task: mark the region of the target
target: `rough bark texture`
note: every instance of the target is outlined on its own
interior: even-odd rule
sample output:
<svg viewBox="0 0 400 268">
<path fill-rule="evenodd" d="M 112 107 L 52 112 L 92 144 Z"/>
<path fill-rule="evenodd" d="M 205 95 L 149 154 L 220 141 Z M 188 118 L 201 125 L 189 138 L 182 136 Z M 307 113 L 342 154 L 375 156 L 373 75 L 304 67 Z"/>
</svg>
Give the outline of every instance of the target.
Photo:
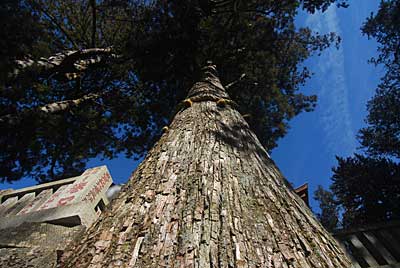
<svg viewBox="0 0 400 268">
<path fill-rule="evenodd" d="M 111 207 L 87 233 L 78 244 L 73 245 L 59 263 L 59 267 L 249 267 L 310 267 L 333 268 L 350 267 L 350 262 L 331 235 L 324 230 L 303 202 L 287 185 L 281 174 L 243 118 L 234 108 L 217 77 L 213 68 L 208 66 L 204 80 L 195 84 L 185 102 L 186 107 L 178 112 L 170 126 L 131 178 Z"/>
<path fill-rule="evenodd" d="M 9 76 L 15 78 L 19 75 L 24 71 L 30 68 L 34 68 L 38 69 L 40 73 L 46 72 L 47 73 L 63 73 L 68 80 L 73 79 L 76 75 L 77 72 L 81 72 L 87 69 L 91 65 L 100 62 L 103 57 L 111 57 L 115 58 L 119 56 L 112 53 L 112 47 L 106 48 L 93 48 L 78 50 L 71 50 L 58 53 L 48 58 L 42 58 L 38 60 L 34 60 L 29 58 L 22 60 L 17 60 L 16 62 L 17 66 Z"/>
</svg>

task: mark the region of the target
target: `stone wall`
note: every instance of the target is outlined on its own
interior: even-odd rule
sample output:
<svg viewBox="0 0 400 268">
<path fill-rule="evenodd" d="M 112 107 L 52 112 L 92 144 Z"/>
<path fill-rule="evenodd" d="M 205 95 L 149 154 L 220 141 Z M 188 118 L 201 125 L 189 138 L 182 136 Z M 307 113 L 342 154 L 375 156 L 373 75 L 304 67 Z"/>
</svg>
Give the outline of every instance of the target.
<svg viewBox="0 0 400 268">
<path fill-rule="evenodd" d="M 15 268 L 35 267 L 46 268 L 54 267 L 57 259 L 57 255 L 62 253 L 67 244 L 79 237 L 79 235 L 86 229 L 82 224 L 74 227 L 67 227 L 45 223 L 24 223 L 16 228 L 7 228 L 0 231 L 0 267 Z"/>
</svg>

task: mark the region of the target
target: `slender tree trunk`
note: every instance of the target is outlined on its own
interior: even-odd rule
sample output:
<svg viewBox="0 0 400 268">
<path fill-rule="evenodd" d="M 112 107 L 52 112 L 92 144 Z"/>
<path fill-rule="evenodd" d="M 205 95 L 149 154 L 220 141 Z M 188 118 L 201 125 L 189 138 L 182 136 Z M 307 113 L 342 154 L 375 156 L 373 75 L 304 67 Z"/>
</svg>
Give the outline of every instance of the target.
<svg viewBox="0 0 400 268">
<path fill-rule="evenodd" d="M 172 123 L 131 178 L 111 207 L 77 244 L 70 247 L 59 263 L 59 267 L 229 267 L 294 267 L 305 268 L 309 267 L 334 268 L 350 267 L 350 262 L 332 237 L 318 222 L 303 202 L 287 185 L 281 174 L 243 118 L 235 109 L 217 77 L 214 66 L 207 66 L 203 80 L 195 84 L 189 93 L 185 108 L 177 113 Z"/>
</svg>

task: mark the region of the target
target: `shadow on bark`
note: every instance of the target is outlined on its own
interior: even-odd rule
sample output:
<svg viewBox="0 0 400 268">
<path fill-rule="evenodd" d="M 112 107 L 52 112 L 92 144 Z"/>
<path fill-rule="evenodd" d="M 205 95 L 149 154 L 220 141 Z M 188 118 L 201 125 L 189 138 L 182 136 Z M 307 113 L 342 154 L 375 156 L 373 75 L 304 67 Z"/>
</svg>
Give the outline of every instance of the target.
<svg viewBox="0 0 400 268">
<path fill-rule="evenodd" d="M 256 138 L 251 132 L 247 124 L 244 120 L 239 120 L 238 121 L 236 117 L 235 120 L 227 123 L 222 121 L 217 121 L 217 131 L 212 131 L 212 134 L 215 135 L 217 140 L 238 150 L 244 152 L 251 152 L 256 153 L 262 155 L 266 153 L 261 147 L 261 144 L 257 143 Z M 222 113 L 219 111 L 217 113 L 217 115 Z"/>
</svg>

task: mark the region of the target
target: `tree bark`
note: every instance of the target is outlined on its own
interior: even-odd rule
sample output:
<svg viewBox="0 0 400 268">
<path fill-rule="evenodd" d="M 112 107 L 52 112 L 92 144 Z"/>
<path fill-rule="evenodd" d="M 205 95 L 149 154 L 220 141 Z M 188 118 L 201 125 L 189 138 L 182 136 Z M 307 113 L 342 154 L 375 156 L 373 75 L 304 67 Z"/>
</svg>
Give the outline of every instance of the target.
<svg viewBox="0 0 400 268">
<path fill-rule="evenodd" d="M 321 226 L 301 199 L 290 189 L 285 180 L 241 115 L 234 107 L 218 79 L 214 66 L 208 66 L 201 82 L 196 83 L 190 91 L 184 108 L 177 113 L 172 123 L 129 180 L 111 206 L 89 230 L 78 244 L 70 246 L 59 262 L 59 267 L 229 267 L 294 267 L 303 268 L 320 267 L 349 268 L 351 264 L 332 236 Z"/>
<path fill-rule="evenodd" d="M 27 70 L 34 68 L 38 69 L 38 73 L 54 74 L 52 73 L 64 74 L 66 79 L 70 80 L 75 78 L 77 72 L 82 72 L 88 68 L 89 66 L 99 62 L 105 57 L 119 58 L 114 54 L 112 48 L 108 47 L 109 48 L 93 48 L 78 50 L 71 50 L 58 53 L 48 58 L 42 58 L 38 60 L 29 59 L 29 57 L 23 60 L 16 60 L 17 67 L 8 76 L 16 78 Z"/>
</svg>

